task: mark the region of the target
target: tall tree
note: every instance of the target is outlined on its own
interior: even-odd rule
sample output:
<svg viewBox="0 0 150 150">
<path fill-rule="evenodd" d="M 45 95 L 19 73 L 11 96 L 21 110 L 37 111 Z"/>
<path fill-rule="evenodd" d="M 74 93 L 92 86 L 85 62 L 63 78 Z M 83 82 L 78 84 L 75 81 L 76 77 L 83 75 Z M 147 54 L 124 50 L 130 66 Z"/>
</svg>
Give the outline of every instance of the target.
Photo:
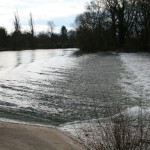
<svg viewBox="0 0 150 150">
<path fill-rule="evenodd" d="M 30 31 L 31 35 L 34 37 L 35 32 L 34 27 L 34 22 L 33 18 L 32 13 L 30 13 L 30 17 L 29 21 Z"/>
<path fill-rule="evenodd" d="M 17 10 L 14 15 L 14 23 L 13 21 L 14 25 L 14 28 L 16 32 L 20 32 L 21 28 L 20 20 L 19 15 Z"/>
<path fill-rule="evenodd" d="M 111 24 L 112 36 L 114 44 L 116 45 L 117 35 L 117 1 L 111 0 L 103 0 L 103 4 L 104 4 L 106 10 L 109 12 L 110 16 L 109 16 L 111 20 Z"/>
<path fill-rule="evenodd" d="M 48 31 L 51 37 L 52 37 L 53 33 L 54 33 L 55 25 L 53 21 L 48 21 Z"/>
<path fill-rule="evenodd" d="M 33 17 L 31 12 L 30 15 L 29 24 L 31 37 L 29 38 L 30 42 L 29 40 L 30 46 L 33 50 L 35 47 L 35 33 L 34 26 L 34 22 Z"/>
<path fill-rule="evenodd" d="M 122 46 L 124 45 L 125 35 L 126 31 L 125 20 L 125 13 L 127 2 L 126 0 L 119 0 L 121 1 L 118 0 L 117 6 L 117 10 L 116 13 L 117 11 L 118 26 L 118 33 L 119 45 Z"/>
<path fill-rule="evenodd" d="M 150 40 L 150 1 L 148 0 L 139 0 L 138 3 L 139 10 L 140 16 L 140 22 L 142 26 L 142 37 L 143 45 L 145 49 L 148 49 L 149 44 Z"/>
</svg>

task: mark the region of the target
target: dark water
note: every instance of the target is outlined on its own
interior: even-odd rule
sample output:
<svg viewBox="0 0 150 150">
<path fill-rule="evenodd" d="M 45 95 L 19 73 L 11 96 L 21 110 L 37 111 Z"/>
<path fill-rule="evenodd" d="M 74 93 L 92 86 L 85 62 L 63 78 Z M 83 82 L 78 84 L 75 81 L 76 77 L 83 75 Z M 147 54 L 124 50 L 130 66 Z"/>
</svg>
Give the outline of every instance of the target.
<svg viewBox="0 0 150 150">
<path fill-rule="evenodd" d="M 109 110 L 105 108 L 109 105 L 110 107 L 115 109 L 117 103 L 120 102 L 125 105 L 126 100 L 132 98 L 128 96 L 124 86 L 126 81 L 121 79 L 126 77 L 123 74 L 127 75 L 126 67 L 124 65 L 125 56 L 111 53 L 101 53 L 78 56 L 75 55 L 76 49 L 60 49 L 58 50 L 46 50 L 24 51 L 4 52 L 0 52 L 0 117 L 3 118 L 13 119 L 21 121 L 36 123 L 57 125 L 78 120 L 83 120 L 93 118 L 97 115 L 100 117 L 105 117 L 106 111 Z"/>
</svg>

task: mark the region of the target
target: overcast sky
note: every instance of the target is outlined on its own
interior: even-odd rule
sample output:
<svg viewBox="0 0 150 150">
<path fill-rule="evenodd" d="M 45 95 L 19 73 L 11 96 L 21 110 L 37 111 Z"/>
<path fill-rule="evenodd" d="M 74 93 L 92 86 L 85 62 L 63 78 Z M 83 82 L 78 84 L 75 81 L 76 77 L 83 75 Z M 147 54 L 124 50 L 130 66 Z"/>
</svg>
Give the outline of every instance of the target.
<svg viewBox="0 0 150 150">
<path fill-rule="evenodd" d="M 73 23 L 76 16 L 81 13 L 85 11 L 85 4 L 90 1 L 88 0 L 0 0 L 0 26 L 2 27 L 6 27 L 6 29 L 10 32 L 14 31 L 13 30 L 13 24 L 14 14 L 17 10 L 18 11 L 21 22 L 21 26 L 23 31 L 25 30 L 29 30 L 28 23 L 29 25 L 29 16 L 30 12 L 32 12 L 35 24 L 35 29 L 37 33 L 40 31 L 47 31 L 47 22 L 52 19 L 57 27 L 54 32 L 58 32 L 61 26 L 64 25 L 69 29 L 71 24 Z"/>
</svg>

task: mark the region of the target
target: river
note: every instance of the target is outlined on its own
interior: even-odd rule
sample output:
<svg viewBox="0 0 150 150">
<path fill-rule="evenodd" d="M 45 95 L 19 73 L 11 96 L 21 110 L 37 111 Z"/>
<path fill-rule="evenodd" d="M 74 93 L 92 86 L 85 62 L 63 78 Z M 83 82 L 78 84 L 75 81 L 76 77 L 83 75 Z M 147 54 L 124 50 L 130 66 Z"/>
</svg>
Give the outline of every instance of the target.
<svg viewBox="0 0 150 150">
<path fill-rule="evenodd" d="M 0 52 L 0 118 L 6 118 L 24 122 L 44 124 L 55 125 L 59 125 L 80 120 L 86 120 L 98 117 L 103 118 L 107 116 L 111 109 L 111 114 L 116 114 L 116 107 L 118 103 L 125 107 L 123 108 L 130 107 L 135 111 L 139 101 L 148 107 L 150 103 L 150 54 L 142 53 L 101 53 L 80 55 L 76 55 L 77 49 L 55 49 L 53 50 L 34 50 L 14 51 Z"/>
</svg>

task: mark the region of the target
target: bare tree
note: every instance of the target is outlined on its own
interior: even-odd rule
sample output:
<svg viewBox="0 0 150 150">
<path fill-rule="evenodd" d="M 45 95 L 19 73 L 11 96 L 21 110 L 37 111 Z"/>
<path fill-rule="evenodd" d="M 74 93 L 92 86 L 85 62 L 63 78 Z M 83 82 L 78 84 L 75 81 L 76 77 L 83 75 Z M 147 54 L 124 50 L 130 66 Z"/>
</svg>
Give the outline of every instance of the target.
<svg viewBox="0 0 150 150">
<path fill-rule="evenodd" d="M 15 30 L 17 32 L 21 30 L 20 18 L 19 17 L 18 11 L 17 10 L 14 14 L 14 23 L 13 21 Z"/>
<path fill-rule="evenodd" d="M 112 19 L 111 20 L 111 23 L 112 37 L 114 41 L 115 45 L 116 43 L 117 37 L 119 41 L 120 46 L 124 44 L 125 37 L 128 36 L 129 38 L 130 32 L 131 34 L 133 27 L 134 23 L 133 19 L 134 21 L 136 14 L 135 8 L 135 4 L 137 0 L 129 0 L 131 1 L 125 0 L 103 0 L 103 3 L 108 13 L 108 18 Z"/>
<path fill-rule="evenodd" d="M 31 12 L 30 15 L 29 23 L 31 35 L 34 36 L 35 32 L 34 27 L 34 22 L 33 17 Z"/>
<path fill-rule="evenodd" d="M 142 30 L 143 32 L 142 34 L 143 38 L 142 41 L 143 39 L 143 44 L 145 47 L 146 50 L 148 47 L 149 42 L 150 38 L 150 1 L 148 0 L 139 0 L 138 3 L 139 10 L 140 16 L 139 14 L 140 18 L 140 22 L 142 26 Z"/>
<path fill-rule="evenodd" d="M 53 21 L 48 21 L 48 31 L 51 37 L 53 35 L 55 27 L 55 25 Z"/>
<path fill-rule="evenodd" d="M 97 28 L 101 29 L 102 25 L 102 24 L 104 21 L 104 19 L 102 19 L 103 15 L 102 14 L 102 4 L 100 0 L 95 0 L 91 1 L 91 3 L 87 5 L 87 11 L 89 12 L 88 17 L 89 20 L 90 18 L 91 27 L 93 30 L 95 29 L 99 29 Z"/>
<path fill-rule="evenodd" d="M 104 3 L 105 8 L 110 14 L 111 21 L 112 23 L 111 27 L 112 31 L 112 37 L 114 41 L 114 44 L 116 44 L 116 38 L 117 34 L 116 36 L 117 30 L 117 12 L 116 14 L 117 7 L 116 9 L 117 5 L 117 1 L 113 0 L 103 0 L 103 5 Z"/>
</svg>

